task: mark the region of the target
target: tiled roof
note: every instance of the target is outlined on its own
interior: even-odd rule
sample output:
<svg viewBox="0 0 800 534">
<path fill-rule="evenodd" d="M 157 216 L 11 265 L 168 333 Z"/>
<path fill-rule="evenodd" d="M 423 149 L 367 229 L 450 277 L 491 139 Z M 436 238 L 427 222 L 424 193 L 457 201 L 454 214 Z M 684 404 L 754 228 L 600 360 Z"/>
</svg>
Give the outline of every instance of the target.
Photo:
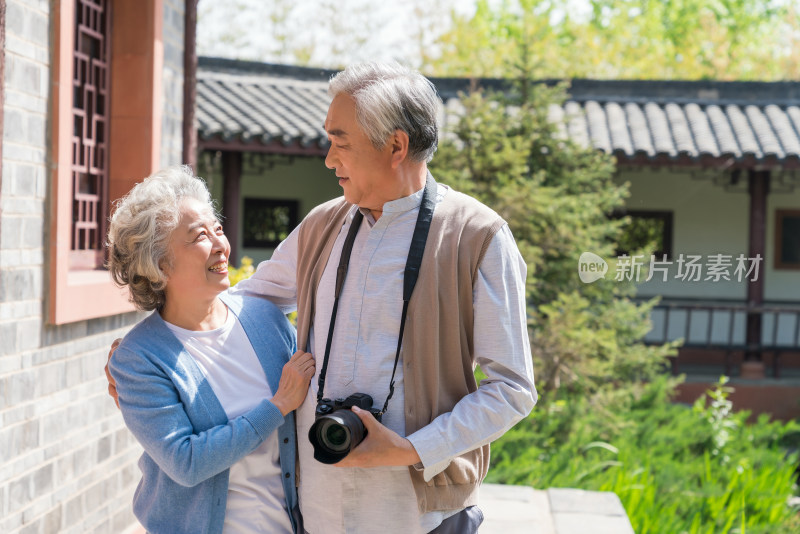
<svg viewBox="0 0 800 534">
<path fill-rule="evenodd" d="M 576 141 L 613 154 L 624 164 L 669 164 L 743 166 L 800 166 L 800 82 L 630 81 L 572 80 L 567 102 L 550 110 L 551 118 L 564 122 L 564 132 Z M 208 58 L 199 58 L 197 112 L 201 147 L 216 148 L 231 145 L 247 150 L 324 154 L 328 145 L 323 126 L 328 106 L 327 81 L 335 71 Z M 432 78 L 448 109 L 455 109 L 458 92 L 466 90 L 476 82 L 482 87 L 504 88 L 503 80 Z"/>
<path fill-rule="evenodd" d="M 251 145 L 294 146 L 303 149 L 327 147 L 327 141 L 322 127 L 329 103 L 326 78 L 316 80 L 297 75 L 293 76 L 259 72 L 250 63 L 221 60 L 215 60 L 210 68 L 205 58 L 200 58 L 197 79 L 197 114 L 200 143 L 213 139 L 227 143 L 238 141 Z"/>
</svg>

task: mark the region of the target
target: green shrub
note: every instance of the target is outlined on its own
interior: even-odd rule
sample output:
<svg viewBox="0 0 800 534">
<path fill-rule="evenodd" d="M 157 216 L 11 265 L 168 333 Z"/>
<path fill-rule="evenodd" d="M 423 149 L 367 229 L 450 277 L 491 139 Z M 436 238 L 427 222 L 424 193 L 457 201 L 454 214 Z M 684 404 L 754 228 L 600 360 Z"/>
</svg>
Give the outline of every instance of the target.
<svg viewBox="0 0 800 534">
<path fill-rule="evenodd" d="M 587 285 L 578 276 L 578 261 L 583 252 L 592 252 L 604 258 L 612 258 L 630 220 L 608 217 L 623 206 L 628 193 L 628 184 L 616 184 L 614 158 L 565 138 L 550 117 L 551 107 L 564 104 L 567 88 L 534 83 L 521 74 L 524 81 L 506 93 L 478 92 L 462 96 L 463 111 L 449 126 L 431 163 L 432 174 L 439 180 L 484 202 L 505 219 L 528 266 L 526 285 L 530 336 L 539 392 L 548 393 L 563 388 L 593 396 L 599 391 L 609 400 L 616 395 L 626 395 L 627 384 L 646 381 L 661 373 L 676 345 L 648 346 L 641 341 L 651 327 L 649 313 L 656 300 L 640 304 L 631 299 L 636 287 L 631 280 L 616 281 L 613 269 L 602 279 Z"/>
<path fill-rule="evenodd" d="M 625 403 L 618 398 L 613 413 L 584 396 L 565 394 L 543 400 L 529 416 L 492 446 L 493 465 L 487 480 L 494 482 L 532 485 L 537 488 L 568 487 L 614 492 L 620 497 L 637 534 L 670 534 L 785 533 L 800 532 L 797 512 L 786 503 L 796 490 L 794 471 L 798 461 L 797 454 L 786 449 L 798 443 L 800 424 L 769 421 L 766 415 L 747 425 L 748 412 L 732 412 L 727 397 L 730 391 L 723 383 L 691 406 L 671 403 L 674 381 L 665 377 L 645 385 Z"/>
<path fill-rule="evenodd" d="M 253 265 L 253 260 L 247 256 L 243 256 L 241 262 L 239 269 L 230 265 L 228 267 L 228 277 L 232 287 L 242 280 L 250 277 L 255 272 L 255 268 Z"/>
</svg>

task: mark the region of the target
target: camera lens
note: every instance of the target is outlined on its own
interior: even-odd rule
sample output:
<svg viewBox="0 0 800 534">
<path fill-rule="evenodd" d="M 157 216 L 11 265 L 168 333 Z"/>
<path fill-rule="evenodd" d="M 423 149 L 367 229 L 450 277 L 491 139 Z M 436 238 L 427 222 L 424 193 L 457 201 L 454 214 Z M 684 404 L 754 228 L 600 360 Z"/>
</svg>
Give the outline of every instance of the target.
<svg viewBox="0 0 800 534">
<path fill-rule="evenodd" d="M 323 463 L 332 464 L 339 462 L 354 448 L 362 441 L 366 434 L 363 424 L 357 415 L 348 409 L 338 409 L 330 414 L 318 416 L 308 432 L 309 439 L 314 449 L 314 458 Z"/>
<path fill-rule="evenodd" d="M 321 438 L 321 442 L 328 448 L 334 451 L 341 451 L 349 449 L 349 432 L 347 428 L 330 419 L 326 419 L 322 423 L 318 433 Z"/>
</svg>

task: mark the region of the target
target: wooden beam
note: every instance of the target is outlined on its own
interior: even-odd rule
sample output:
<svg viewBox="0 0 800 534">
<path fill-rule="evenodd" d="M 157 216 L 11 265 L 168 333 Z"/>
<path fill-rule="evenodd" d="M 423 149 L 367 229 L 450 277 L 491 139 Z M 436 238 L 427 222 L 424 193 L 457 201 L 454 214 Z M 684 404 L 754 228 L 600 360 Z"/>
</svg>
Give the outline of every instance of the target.
<svg viewBox="0 0 800 534">
<path fill-rule="evenodd" d="M 714 157 L 706 155 L 698 158 L 684 154 L 673 157 L 665 155 L 650 156 L 645 154 L 638 154 L 630 156 L 618 151 L 613 154 L 617 160 L 618 167 L 627 168 L 657 167 L 662 168 L 701 169 L 717 169 L 721 171 L 742 170 L 770 171 L 791 170 L 800 169 L 800 159 L 792 157 L 782 159 L 772 156 L 759 159 L 751 155 L 740 157 L 731 154 Z"/>
<path fill-rule="evenodd" d="M 189 165 L 197 172 L 197 156 L 198 152 L 197 143 L 196 111 L 197 89 L 197 66 L 198 62 L 196 50 L 197 0 L 185 0 L 184 32 L 184 74 L 183 97 L 183 138 L 182 157 L 183 163 Z"/>
<path fill-rule="evenodd" d="M 222 213 L 225 232 L 230 243 L 231 249 L 229 264 L 237 266 L 240 260 L 239 255 L 240 216 L 241 196 L 242 152 L 223 151 L 221 157 L 223 181 L 223 208 Z"/>
<path fill-rule="evenodd" d="M 252 152 L 300 156 L 325 157 L 328 152 L 328 147 L 321 147 L 315 142 L 305 147 L 298 142 L 285 145 L 277 140 L 267 144 L 255 141 L 251 142 L 245 142 L 237 138 L 229 140 L 224 140 L 217 137 L 209 139 L 203 139 L 199 140 L 199 150 Z"/>
<path fill-rule="evenodd" d="M 767 198 L 769 193 L 770 175 L 769 171 L 757 171 L 751 170 L 748 175 L 750 204 L 749 227 L 748 258 L 755 258 L 759 255 L 762 259 L 759 270 L 759 276 L 753 281 L 748 280 L 747 287 L 747 309 L 746 345 L 745 360 L 761 361 L 761 353 L 750 348 L 761 344 L 762 322 L 762 314 L 756 310 L 763 305 L 764 297 L 764 287 L 766 231 L 767 221 Z"/>
</svg>

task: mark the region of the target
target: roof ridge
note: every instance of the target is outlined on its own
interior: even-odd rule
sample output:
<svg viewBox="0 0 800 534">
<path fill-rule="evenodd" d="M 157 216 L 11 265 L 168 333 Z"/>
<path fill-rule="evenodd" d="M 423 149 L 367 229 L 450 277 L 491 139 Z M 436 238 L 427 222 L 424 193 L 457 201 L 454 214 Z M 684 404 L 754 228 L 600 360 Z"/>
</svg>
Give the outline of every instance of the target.
<svg viewBox="0 0 800 534">
<path fill-rule="evenodd" d="M 550 85 L 567 82 L 569 86 L 567 91 L 571 98 L 581 103 L 588 100 L 633 102 L 642 101 L 655 101 L 683 103 L 752 103 L 756 105 L 800 103 L 800 81 L 714 80 L 604 79 L 575 78 L 571 79 L 541 79 L 534 82 Z M 286 79 L 294 81 L 314 81 L 327 82 L 339 70 L 325 68 L 266 63 L 255 61 L 200 56 L 198 60 L 198 74 L 214 73 L 241 76 L 248 73 L 254 76 L 269 76 L 275 79 Z M 458 92 L 477 87 L 493 90 L 510 90 L 513 86 L 513 79 L 472 77 L 443 77 L 429 76 L 443 98 L 455 97 Z"/>
<path fill-rule="evenodd" d="M 654 103 L 661 106 L 672 103 L 681 105 L 696 104 L 702 107 L 712 105 L 724 106 L 735 105 L 743 108 L 748 106 L 763 107 L 770 105 L 775 105 L 779 107 L 800 106 L 800 99 L 751 99 L 708 99 L 684 97 L 658 97 L 615 95 L 576 95 L 568 93 L 566 100 L 581 103 L 592 101 L 603 104 L 609 102 L 642 104 L 649 103 Z"/>
<path fill-rule="evenodd" d="M 208 71 L 198 70 L 197 76 L 199 80 L 207 79 L 210 80 L 234 80 L 238 82 L 249 82 L 262 84 L 265 83 L 265 78 L 269 79 L 268 83 L 273 85 L 286 86 L 290 86 L 305 85 L 317 87 L 321 86 L 327 89 L 328 84 L 327 80 L 320 80 L 302 79 L 279 77 L 270 76 L 265 74 L 250 73 L 244 74 L 235 72 L 219 71 Z"/>
<path fill-rule="evenodd" d="M 239 75 L 243 72 L 249 72 L 254 74 L 269 75 L 298 80 L 314 80 L 327 82 L 338 70 L 322 68 L 267 63 L 255 61 L 203 56 L 198 56 L 198 71 L 226 71 Z"/>
<path fill-rule="evenodd" d="M 729 82 L 721 81 L 595 80 L 577 79 L 571 81 L 562 107 L 568 133 L 573 124 L 582 129 L 576 135 L 588 145 L 615 154 L 621 163 L 632 165 L 674 165 L 763 168 L 800 168 L 800 82 Z M 201 146 L 214 148 L 236 146 L 243 149 L 298 154 L 323 154 L 328 144 L 322 125 L 329 100 L 326 86 L 331 70 L 212 58 L 200 58 L 198 73 L 198 116 Z M 507 91 L 512 87 L 508 79 L 430 78 L 439 91 L 447 110 L 460 92 L 479 87 L 491 90 Z M 282 108 L 268 113 L 246 113 L 252 107 L 264 112 L 264 101 L 273 101 Z M 774 138 L 779 150 L 774 154 L 765 152 L 765 141 L 771 146 Z M 561 82 L 556 79 L 538 81 L 552 86 Z M 789 126 L 776 130 L 775 120 Z M 572 108 L 577 114 L 573 117 L 566 111 Z M 248 121 L 241 122 L 241 115 L 248 116 Z"/>
</svg>

